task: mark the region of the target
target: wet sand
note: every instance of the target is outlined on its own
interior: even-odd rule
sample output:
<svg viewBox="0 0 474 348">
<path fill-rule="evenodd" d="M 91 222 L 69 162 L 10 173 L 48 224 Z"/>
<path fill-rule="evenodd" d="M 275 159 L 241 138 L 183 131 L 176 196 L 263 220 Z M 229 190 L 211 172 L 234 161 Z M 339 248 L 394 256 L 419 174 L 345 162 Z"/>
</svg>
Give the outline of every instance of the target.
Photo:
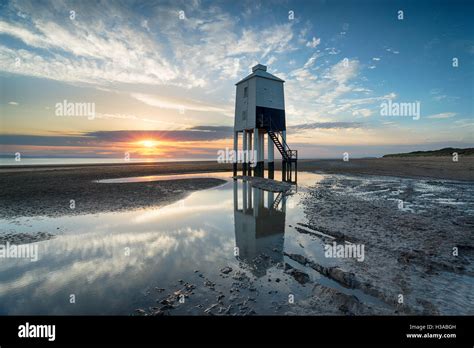
<svg viewBox="0 0 474 348">
<path fill-rule="evenodd" d="M 411 182 L 401 190 L 403 178 L 432 178 L 426 183 L 443 188 L 461 181 L 473 181 L 474 158 L 460 158 L 458 163 L 443 157 L 429 158 L 414 158 L 360 159 L 347 162 L 340 160 L 301 160 L 299 170 L 339 174 L 344 175 L 328 175 L 324 181 L 309 187 L 302 193 L 305 219 L 292 228 L 311 239 L 342 243 L 347 242 L 365 245 L 366 254 L 364 263 L 351 259 L 342 260 L 337 266 L 322 265 L 310 257 L 304 249 L 285 252 L 286 263 L 274 266 L 283 270 L 296 281 L 312 288 L 312 296 L 291 306 L 285 306 L 280 310 L 287 314 L 333 315 L 400 314 L 444 315 L 473 314 L 474 240 L 473 236 L 474 218 L 465 214 L 454 205 L 435 204 L 415 213 L 398 207 L 397 202 L 382 195 L 387 189 L 400 192 L 396 197 L 408 204 L 417 198 Z M 165 205 L 181 199 L 191 192 L 220 185 L 224 180 L 207 178 L 116 184 L 98 184 L 95 180 L 149 175 L 230 171 L 231 165 L 206 162 L 149 164 L 13 167 L 0 169 L 0 218 L 13 219 L 18 216 L 54 216 L 128 210 L 144 207 Z M 7 232 L 1 240 L 28 243 L 55 237 L 43 234 L 21 236 Z M 339 288 L 318 283 L 312 284 L 307 275 L 316 272 L 338 284 Z M 370 304 L 353 295 L 345 293 L 342 288 L 357 291 L 378 301 Z M 251 293 L 254 286 L 250 280 L 242 280 L 238 270 L 231 279 L 243 283 Z M 384 184 L 377 183 L 378 175 L 386 176 L 394 183 Z M 207 280 L 204 287 L 213 289 L 213 281 Z M 247 306 L 246 314 L 255 314 L 252 306 Z M 194 285 L 186 284 L 185 291 L 192 291 Z M 467 197 L 449 197 L 462 202 Z M 460 256 L 453 256 L 453 248 L 457 248 Z M 71 210 L 70 199 L 75 200 L 75 208 Z M 399 295 L 403 295 L 403 303 L 399 303 Z M 445 183 L 444 179 L 456 181 Z"/>
<path fill-rule="evenodd" d="M 153 165 L 146 164 L 118 165 L 90 165 L 54 167 L 52 166 L 18 167 L 2 168 L 0 175 L 0 218 L 13 218 L 19 216 L 53 216 L 83 214 L 113 211 L 122 211 L 131 209 L 165 205 L 180 200 L 192 191 L 210 188 L 225 182 L 215 178 L 201 178 L 155 182 L 146 182 L 106 184 L 94 182 L 97 180 L 113 178 L 166 174 L 172 174 L 209 171 L 210 168 L 217 171 L 223 166 L 204 163 L 197 163 L 189 164 L 179 163 L 167 164 Z"/>
<path fill-rule="evenodd" d="M 380 175 L 419 178 L 431 178 L 466 181 L 474 181 L 474 156 L 459 156 L 458 162 L 453 162 L 452 157 L 439 157 L 432 157 L 380 158 L 350 159 L 346 162 L 341 159 L 299 159 L 298 164 L 298 171 L 313 171 L 336 174 L 355 174 Z M 174 174 L 208 172 L 232 171 L 232 164 L 220 164 L 214 161 L 191 161 L 189 162 L 141 163 L 105 164 L 59 165 L 4 166 L 0 167 L 0 180 L 4 180 L 4 174 L 22 172 L 71 171 L 76 175 L 89 175 L 98 179 L 164 174 Z M 275 170 L 281 170 L 281 161 L 276 161 Z"/>
<path fill-rule="evenodd" d="M 99 184 L 93 181 L 104 179 L 153 175 L 216 172 L 232 171 L 232 164 L 220 164 L 213 161 L 201 161 L 197 162 L 183 162 L 104 164 L 60 165 L 10 166 L 0 167 L 0 218 L 13 218 L 17 216 L 52 216 L 82 214 L 110 211 L 118 211 L 153 206 L 165 205 L 183 198 L 192 191 L 209 188 L 221 184 L 222 180 L 211 178 L 205 178 L 181 180 L 172 180 L 164 182 L 144 182 L 121 184 Z M 408 158 L 353 159 L 346 162 L 339 160 L 299 160 L 298 171 L 304 171 L 343 174 L 360 174 L 428 178 L 468 181 L 474 181 L 474 157 L 460 157 L 458 162 L 453 162 L 450 157 L 418 157 Z M 281 169 L 281 163 L 276 161 L 276 170 Z M 71 200 L 74 200 L 74 208 L 71 208 Z"/>
<path fill-rule="evenodd" d="M 159 305 L 150 309 L 137 309 L 136 315 L 253 315 L 257 314 L 310 315 L 472 315 L 474 311 L 474 245 L 473 186 L 469 183 L 431 179 L 427 180 L 400 179 L 396 177 L 328 174 L 320 181 L 305 187 L 298 193 L 304 214 L 299 223 L 287 225 L 285 233 L 285 248 L 281 251 L 284 257 L 278 258 L 269 251 L 278 252 L 278 247 L 259 252 L 255 258 L 245 260 L 245 266 L 222 267 L 219 278 L 197 270 L 199 278 L 180 280 L 172 289 L 162 289 L 164 295 L 157 295 Z M 362 261 L 352 258 L 324 259 L 314 246 L 334 243 L 351 243 L 365 246 L 365 255 Z M 193 297 L 198 288 L 203 299 L 195 308 L 193 312 L 188 312 L 178 302 L 179 296 Z M 288 284 L 295 290 L 295 285 L 306 292 L 296 295 L 297 301 L 290 305 L 277 296 L 288 293 Z M 245 271 L 263 266 L 270 271 L 259 278 Z M 301 243 L 289 247 L 296 240 Z M 399 207 L 399 200 L 403 201 L 403 207 Z M 267 305 L 263 310 L 261 301 Z M 454 255 L 454 247 L 458 252 Z"/>
<path fill-rule="evenodd" d="M 325 173 L 340 174 L 355 174 L 378 175 L 418 178 L 430 178 L 465 181 L 474 181 L 474 156 L 463 157 L 459 155 L 458 162 L 453 162 L 452 157 L 421 157 L 399 158 L 381 158 L 359 159 L 350 159 L 346 163 L 342 160 L 300 160 L 298 163 L 298 170 L 317 171 Z"/>
<path fill-rule="evenodd" d="M 304 209 L 308 223 L 296 227 L 297 231 L 321 240 L 321 234 L 326 236 L 324 242 L 330 244 L 335 242 L 339 244 L 347 242 L 365 246 L 365 259 L 361 263 L 353 258 L 343 259 L 338 267 L 325 267 L 304 256 L 304 252 L 286 255 L 291 259 L 330 278 L 345 288 L 359 290 L 378 299 L 388 306 L 389 310 L 381 306 L 364 306 L 356 297 L 346 296 L 337 290 L 318 285 L 313 290 L 312 303 L 327 304 L 321 307 L 326 314 L 363 314 L 472 315 L 474 311 L 474 294 L 472 290 L 474 283 L 474 216 L 466 213 L 465 204 L 473 206 L 472 187 L 465 184 L 463 190 L 455 189 L 456 183 L 433 180 L 424 182 L 407 180 L 401 182 L 394 178 L 390 179 L 350 176 L 331 176 L 309 189 L 304 198 Z M 427 197 L 433 195 L 419 190 L 427 185 L 439 192 L 441 197 L 450 197 L 451 201 L 441 205 L 437 200 L 430 201 Z M 308 304 L 299 308 L 299 313 L 311 314 L 315 309 Z M 414 211 L 406 207 L 410 202 L 416 203 Z M 399 206 L 399 199 L 405 203 L 404 209 Z M 340 306 L 335 308 L 330 303 Z"/>
</svg>

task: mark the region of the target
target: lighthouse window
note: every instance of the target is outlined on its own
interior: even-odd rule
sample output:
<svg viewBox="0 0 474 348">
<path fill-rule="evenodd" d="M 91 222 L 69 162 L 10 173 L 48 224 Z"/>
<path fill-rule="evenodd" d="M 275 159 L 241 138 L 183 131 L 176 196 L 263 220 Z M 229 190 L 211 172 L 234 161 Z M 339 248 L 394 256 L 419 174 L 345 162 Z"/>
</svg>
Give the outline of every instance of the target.
<svg viewBox="0 0 474 348">
<path fill-rule="evenodd" d="M 244 98 L 247 98 L 248 96 L 248 87 L 244 87 Z"/>
</svg>

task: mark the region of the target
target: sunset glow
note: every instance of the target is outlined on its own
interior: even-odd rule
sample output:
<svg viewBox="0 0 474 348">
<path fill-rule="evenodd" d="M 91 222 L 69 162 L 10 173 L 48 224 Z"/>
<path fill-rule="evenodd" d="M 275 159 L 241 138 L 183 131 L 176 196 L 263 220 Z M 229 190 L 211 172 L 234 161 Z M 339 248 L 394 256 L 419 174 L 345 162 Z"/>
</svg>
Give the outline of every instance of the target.
<svg viewBox="0 0 474 348">
<path fill-rule="evenodd" d="M 288 18 L 288 5 L 276 1 L 267 5 L 191 2 L 185 21 L 169 15 L 183 10 L 181 5 L 164 1 L 134 7 L 120 2 L 107 3 L 114 16 L 81 16 L 80 20 L 72 20 L 51 2 L 33 12 L 34 0 L 6 1 L 0 15 L 0 78 L 2 87 L 1 105 L 0 154 L 13 162 L 17 151 L 24 157 L 46 157 L 123 158 L 124 151 L 141 158 L 190 158 L 215 160 L 217 151 L 232 145 L 235 107 L 235 83 L 251 73 L 251 67 L 258 63 L 268 66 L 268 72 L 284 80 L 287 140 L 296 147 L 300 158 L 339 158 L 343 152 L 351 152 L 351 157 L 380 156 L 384 154 L 449 147 L 470 147 L 473 143 L 472 85 L 473 55 L 468 12 L 443 4 L 432 8 L 401 1 L 411 15 L 410 20 L 401 21 L 381 4 L 354 5 L 351 1 L 331 3 L 304 1 L 292 8 L 297 17 L 293 20 Z M 384 115 L 380 106 L 389 101 L 393 106 L 419 101 L 420 113 L 416 118 Z M 73 9 L 78 13 L 102 13 L 103 3 L 78 2 Z M 458 38 L 459 42 L 443 46 L 442 35 Z M 438 18 L 438 13 L 450 13 L 444 20 L 434 24 L 429 18 Z M 338 14 L 343 2 L 348 16 L 342 19 Z M 68 105 L 59 115 L 57 105 Z M 462 64 L 452 63 L 453 56 Z M 399 39 L 410 34 L 410 40 Z M 427 56 L 432 64 L 425 64 Z"/>
<path fill-rule="evenodd" d="M 141 140 L 141 145 L 147 148 L 156 148 L 154 147 L 158 146 L 158 141 L 152 140 L 143 140 L 142 142 Z"/>
</svg>

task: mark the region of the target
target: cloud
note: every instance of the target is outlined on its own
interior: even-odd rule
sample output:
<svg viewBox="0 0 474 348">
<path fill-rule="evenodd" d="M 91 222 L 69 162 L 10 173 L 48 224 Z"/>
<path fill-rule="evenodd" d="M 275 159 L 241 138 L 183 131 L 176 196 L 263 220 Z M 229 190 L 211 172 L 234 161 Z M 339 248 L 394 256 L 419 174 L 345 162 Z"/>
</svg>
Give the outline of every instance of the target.
<svg viewBox="0 0 474 348">
<path fill-rule="evenodd" d="M 378 57 L 373 57 L 372 60 L 375 61 L 379 61 L 382 59 Z"/>
<path fill-rule="evenodd" d="M 268 66 L 271 65 L 277 61 L 277 58 L 274 56 L 270 56 L 272 57 L 269 57 L 265 64 L 266 65 Z"/>
<path fill-rule="evenodd" d="M 144 5 L 145 14 L 138 15 L 130 7 L 115 3 L 92 5 L 76 4 L 77 20 L 71 21 L 64 13 L 68 13 L 70 5 L 61 2 L 38 9 L 34 2 L 27 0 L 8 4 L 14 12 L 21 11 L 32 15 L 17 24 L 6 19 L 1 21 L 0 31 L 26 43 L 21 50 L 6 46 L 0 46 L 0 69 L 10 72 L 80 84 L 92 84 L 97 88 L 106 88 L 113 91 L 116 86 L 126 86 L 126 93 L 142 103 L 159 108 L 188 112 L 214 113 L 227 117 L 233 117 L 233 88 L 229 88 L 229 82 L 247 74 L 253 63 L 263 61 L 270 65 L 278 61 L 288 61 L 286 55 L 295 49 L 293 42 L 304 37 L 310 29 L 310 22 L 300 27 L 295 21 L 262 26 L 258 24 L 243 24 L 240 18 L 215 5 L 192 2 L 186 7 L 187 20 L 177 20 L 177 6 L 169 1 L 157 6 Z M 317 59 L 326 56 L 332 60 L 339 51 L 334 47 L 326 47 L 324 52 L 312 54 L 302 66 L 294 68 L 286 74 L 278 75 L 287 78 L 286 91 L 288 102 L 287 107 L 298 121 L 309 121 L 319 115 L 333 118 L 342 107 L 336 100 L 362 87 L 352 83 L 359 75 L 359 62 L 354 60 L 330 62 Z M 97 118 L 117 118 L 138 119 L 133 115 L 121 115 L 103 110 Z M 321 44 L 321 38 L 312 37 L 308 47 L 315 48 Z M 168 87 L 165 95 L 157 95 L 153 86 Z M 21 66 L 17 67 L 10 63 L 21 56 Z M 115 18 L 129 18 L 127 22 L 121 21 L 118 27 Z M 194 92 L 183 92 L 183 88 Z M 345 115 L 351 116 L 353 109 Z M 110 15 L 103 16 L 104 11 Z"/>
<path fill-rule="evenodd" d="M 367 88 L 361 87 L 357 87 L 352 90 L 355 92 L 360 92 L 367 93 L 372 92 L 372 90 Z"/>
<path fill-rule="evenodd" d="M 311 41 L 309 41 L 306 43 L 306 47 L 315 48 L 320 44 L 321 40 L 320 38 L 313 37 Z"/>
<path fill-rule="evenodd" d="M 433 100 L 438 101 L 440 101 L 445 99 L 449 96 L 445 95 L 435 95 L 434 97 L 433 95 Z"/>
<path fill-rule="evenodd" d="M 127 120 L 131 120 L 149 123 L 168 125 L 168 128 L 172 127 L 173 130 L 178 128 L 185 129 L 189 127 L 188 125 L 181 123 L 177 121 L 170 122 L 157 119 L 151 118 L 142 117 L 130 114 L 104 113 L 100 113 L 96 112 L 95 119 L 112 119 Z"/>
<path fill-rule="evenodd" d="M 424 118 L 433 119 L 445 119 L 454 117 L 457 114 L 453 112 L 445 112 L 447 113 L 442 113 L 431 115 Z"/>
<path fill-rule="evenodd" d="M 352 112 L 353 115 L 356 116 L 368 117 L 372 115 L 373 113 L 373 111 L 369 109 L 363 108 L 361 109 L 357 109 Z"/>
<path fill-rule="evenodd" d="M 196 126 L 191 129 L 195 131 L 215 132 L 227 132 L 231 135 L 233 131 L 233 127 L 229 126 Z"/>
<path fill-rule="evenodd" d="M 132 93 L 131 96 L 136 99 L 148 105 L 160 108 L 177 110 L 181 112 L 190 111 L 213 112 L 225 113 L 225 114 L 233 116 L 233 110 L 228 108 L 229 107 L 212 105 L 197 101 L 184 99 L 180 99 L 169 97 L 156 96 L 136 93 Z"/>
<path fill-rule="evenodd" d="M 116 83 L 176 86 L 186 88 L 213 86 L 220 80 L 227 83 L 229 79 L 236 79 L 253 61 L 262 59 L 272 53 L 271 64 L 281 55 L 292 49 L 291 42 L 293 35 L 292 23 L 277 24 L 260 28 L 253 26 L 242 27 L 238 19 L 214 5 L 199 4 L 195 2 L 186 5 L 186 13 L 194 13 L 185 20 L 177 20 L 177 6 L 170 2 L 159 6 L 143 5 L 149 9 L 144 16 L 119 3 L 79 3 L 74 5 L 78 19 L 70 20 L 64 13 L 69 13 L 70 5 L 62 2 L 48 4 L 38 9 L 33 1 L 11 2 L 7 8 L 13 13 L 21 11 L 32 15 L 19 24 L 0 19 L 0 33 L 21 40 L 26 46 L 16 50 L 11 46 L 0 46 L 0 70 L 25 75 L 58 80 L 73 83 L 86 83 L 105 86 Z M 21 58 L 21 67 L 12 63 L 17 57 Z M 122 21 L 117 25 L 116 18 L 131 18 L 127 21 Z"/>
<path fill-rule="evenodd" d="M 326 48 L 324 49 L 329 52 L 327 53 L 331 55 L 336 55 L 340 53 L 340 50 L 338 50 L 334 47 L 330 47 L 332 48 Z"/>
<path fill-rule="evenodd" d="M 393 53 L 394 54 L 399 54 L 399 51 L 394 50 L 391 48 L 387 48 L 386 51 L 389 52 Z"/>
<path fill-rule="evenodd" d="M 12 24 L 2 21 L 0 21 L 0 33 L 6 35 L 12 36 L 22 41 L 26 44 L 31 46 L 45 48 L 52 47 L 51 42 L 45 37 L 37 33 L 32 32 L 29 30 L 16 25 Z"/>
<path fill-rule="evenodd" d="M 188 142 L 213 141 L 227 139 L 231 139 L 232 132 L 227 128 L 221 128 L 204 127 L 200 128 L 192 128 L 185 130 L 156 130 L 152 131 L 148 130 L 141 130 L 130 131 L 126 130 L 122 131 L 101 131 L 89 132 L 84 134 L 85 137 L 94 137 L 97 141 L 116 142 L 123 142 L 127 143 L 149 138 L 157 139 L 162 141 L 179 142 Z"/>
<path fill-rule="evenodd" d="M 141 26 L 141 27 L 145 28 L 148 31 L 150 31 L 150 29 L 148 25 L 148 20 L 144 19 L 143 21 L 142 19 Z"/>
<path fill-rule="evenodd" d="M 95 143 L 94 139 L 90 139 L 86 138 L 88 137 L 71 135 L 63 136 L 48 136 L 40 135 L 18 134 L 13 135 L 11 134 L 0 134 L 0 144 L 5 145 L 12 145 L 19 146 L 23 145 L 36 146 L 89 146 L 91 140 Z"/>
<path fill-rule="evenodd" d="M 363 86 L 364 81 L 360 76 L 360 62 L 355 59 L 342 59 L 331 65 L 327 65 L 325 61 L 318 60 L 319 54 L 315 52 L 302 66 L 291 70 L 287 79 L 285 94 L 287 99 L 287 114 L 291 115 L 293 123 L 301 122 L 312 123 L 316 119 L 322 122 L 342 121 L 352 117 L 369 117 L 372 113 L 371 109 L 379 104 L 381 100 L 396 98 L 395 92 L 380 96 L 374 95 L 372 90 Z M 365 94 L 363 98 L 359 97 L 361 93 Z"/>
<path fill-rule="evenodd" d="M 292 23 L 288 23 L 286 24 L 278 24 L 262 30 L 255 30 L 252 28 L 244 29 L 241 37 L 231 45 L 228 46 L 228 56 L 249 53 L 257 53 L 261 54 L 261 57 L 265 57 L 269 52 L 281 53 L 290 48 L 290 42 L 293 38 Z"/>
<path fill-rule="evenodd" d="M 306 62 L 303 67 L 303 69 L 306 69 L 312 67 L 316 61 L 316 60 L 320 55 L 318 53 L 314 53 Z"/>
<path fill-rule="evenodd" d="M 429 93 L 433 96 L 432 99 L 438 102 L 443 101 L 445 101 L 452 102 L 457 100 L 461 98 L 460 97 L 450 96 L 446 94 L 442 94 L 442 89 L 438 88 L 432 88 Z"/>
<path fill-rule="evenodd" d="M 298 81 L 303 82 L 307 81 L 306 82 L 317 79 L 317 77 L 310 71 L 306 68 L 304 67 L 302 68 L 296 69 L 292 71 L 291 70 L 290 76 L 295 78 L 297 82 Z"/>
<path fill-rule="evenodd" d="M 133 28 L 124 24 L 119 29 L 110 27 L 113 24 L 101 19 L 95 20 L 84 17 L 79 20 L 71 20 L 65 16 L 50 18 L 50 15 L 43 19 L 43 11 L 35 9 L 30 21 L 25 23 L 23 27 L 0 20 L 0 33 L 11 36 L 25 43 L 28 47 L 17 51 L 1 46 L 1 52 L 6 58 L 21 57 L 21 66 L 16 66 L 6 59 L 0 61 L 0 68 L 5 71 L 65 81 L 72 81 L 98 83 L 116 82 L 161 84 L 166 81 L 175 79 L 178 75 L 161 53 L 164 49 L 145 32 Z"/>
<path fill-rule="evenodd" d="M 359 66 L 359 62 L 356 60 L 343 59 L 333 66 L 330 69 L 326 76 L 328 78 L 334 80 L 339 84 L 344 84 L 357 75 Z"/>
<path fill-rule="evenodd" d="M 20 104 L 18 102 L 10 101 L 8 104 L 10 105 L 17 106 Z"/>
<path fill-rule="evenodd" d="M 319 129 L 343 129 L 362 128 L 363 124 L 362 123 L 354 122 L 312 122 L 314 123 L 301 124 L 288 127 L 292 130 L 298 130 Z"/>
<path fill-rule="evenodd" d="M 452 123 L 456 124 L 456 127 L 462 127 L 463 129 L 467 129 L 472 128 L 474 131 L 474 120 L 472 119 L 460 119 L 455 121 Z"/>
<path fill-rule="evenodd" d="M 198 126 L 200 127 L 191 128 L 184 130 L 136 130 L 130 131 L 126 130 L 114 131 L 96 131 L 60 136 L 19 134 L 15 135 L 9 134 L 0 134 L 0 144 L 6 145 L 50 146 L 87 147 L 99 147 L 119 143 L 128 144 L 149 138 L 156 139 L 160 141 L 181 142 L 192 142 L 213 141 L 230 139 L 232 135 L 232 127 L 220 126 Z"/>
</svg>

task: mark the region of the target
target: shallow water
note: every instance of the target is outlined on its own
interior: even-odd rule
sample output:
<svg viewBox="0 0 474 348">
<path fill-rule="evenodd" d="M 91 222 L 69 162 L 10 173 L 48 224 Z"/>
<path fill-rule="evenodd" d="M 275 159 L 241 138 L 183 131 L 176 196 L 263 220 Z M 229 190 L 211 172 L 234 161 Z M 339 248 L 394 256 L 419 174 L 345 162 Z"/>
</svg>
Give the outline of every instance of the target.
<svg viewBox="0 0 474 348">
<path fill-rule="evenodd" d="M 138 308 L 146 309 L 157 305 L 157 301 L 182 288 L 183 282 L 195 285 L 194 293 L 174 310 L 171 314 L 203 314 L 205 309 L 215 303 L 219 292 L 244 303 L 239 310 L 241 315 L 249 307 L 259 314 L 283 314 L 291 311 L 288 301 L 289 293 L 300 299 L 311 295 L 311 283 L 319 283 L 357 297 L 365 303 L 383 305 L 376 299 L 359 291 L 347 289 L 314 271 L 305 269 L 312 282 L 303 286 L 286 274 L 282 266 L 286 263 L 296 268 L 302 268 L 283 253 L 298 253 L 325 266 L 337 265 L 339 260 L 324 258 L 323 241 L 300 233 L 294 228 L 296 224 L 306 222 L 303 207 L 299 204 L 307 187 L 322 181 L 327 175 L 298 173 L 299 182 L 292 195 L 284 196 L 253 188 L 249 184 L 231 180 L 229 173 L 211 173 L 211 177 L 227 178 L 226 183 L 215 188 L 195 192 L 175 203 L 164 207 L 148 208 L 125 212 L 55 217 L 24 217 L 11 220 L 0 220 L 1 231 L 30 233 L 48 232 L 56 235 L 54 239 L 33 243 L 38 246 L 39 260 L 35 262 L 24 259 L 2 259 L 0 263 L 0 314 L 112 314 L 131 315 Z M 374 188 L 355 188 L 351 194 L 366 196 L 384 194 L 394 199 L 406 193 L 411 181 L 421 191 L 415 196 L 421 198 L 405 200 L 414 212 L 428 204 L 447 204 L 442 200 L 451 197 L 444 189 L 460 189 L 455 185 L 434 184 L 409 179 L 402 185 L 399 180 L 384 179 L 372 180 L 363 185 L 376 184 Z M 239 289 L 233 276 L 236 271 L 249 278 L 252 286 Z M 472 209 L 472 201 L 455 200 L 462 209 Z M 221 268 L 231 266 L 232 272 L 228 275 L 222 273 Z M 205 286 L 207 280 L 216 286 Z M 143 180 L 164 179 L 147 177 Z M 208 178 L 210 174 L 197 174 Z M 142 179 L 127 179 L 131 182 Z"/>
<path fill-rule="evenodd" d="M 277 210 L 287 210 L 279 215 L 276 225 L 269 216 L 250 217 L 251 221 L 259 222 L 259 231 L 244 231 L 235 223 L 234 194 L 243 195 L 242 181 L 235 186 L 228 173 L 212 173 L 212 177 L 225 177 L 230 180 L 223 185 L 212 189 L 194 192 L 184 199 L 166 207 L 142 209 L 126 212 L 56 217 L 22 217 L 12 221 L 0 220 L 2 230 L 28 233 L 42 231 L 53 233 L 58 236 L 50 240 L 34 243 L 38 245 L 39 260 L 35 262 L 22 259 L 3 259 L 0 265 L 0 314 L 130 314 L 137 308 L 149 304 L 147 292 L 155 287 L 174 289 L 179 279 L 198 282 L 203 280 L 193 271 L 198 270 L 209 279 L 216 281 L 221 267 L 228 266 L 239 269 L 239 262 L 234 255 L 234 246 L 240 247 L 240 258 L 244 264 L 245 260 L 268 248 L 276 247 L 280 249 L 276 256 L 282 259 L 285 229 L 289 224 L 302 218 L 296 197 L 288 197 L 281 201 Z M 268 209 L 268 194 L 254 188 L 250 194 L 262 203 L 261 211 L 265 213 Z M 260 277 L 267 271 L 263 268 L 248 271 Z M 319 180 L 320 175 L 308 174 L 308 180 L 312 182 Z M 75 304 L 69 303 L 71 293 L 75 295 Z M 297 240 L 286 242 L 289 248 Z M 270 234 L 261 238 L 259 233 Z M 241 208 L 242 199 L 238 203 Z M 247 186 L 248 194 L 251 189 Z"/>
<path fill-rule="evenodd" d="M 202 173 L 186 174 L 164 175 L 156 175 L 133 177 L 119 178 L 98 180 L 95 182 L 104 184 L 113 183 L 123 183 L 150 182 L 172 180 L 181 180 L 199 178 L 217 178 L 227 180 L 231 179 L 229 172 L 217 172 L 215 173 Z"/>
</svg>

